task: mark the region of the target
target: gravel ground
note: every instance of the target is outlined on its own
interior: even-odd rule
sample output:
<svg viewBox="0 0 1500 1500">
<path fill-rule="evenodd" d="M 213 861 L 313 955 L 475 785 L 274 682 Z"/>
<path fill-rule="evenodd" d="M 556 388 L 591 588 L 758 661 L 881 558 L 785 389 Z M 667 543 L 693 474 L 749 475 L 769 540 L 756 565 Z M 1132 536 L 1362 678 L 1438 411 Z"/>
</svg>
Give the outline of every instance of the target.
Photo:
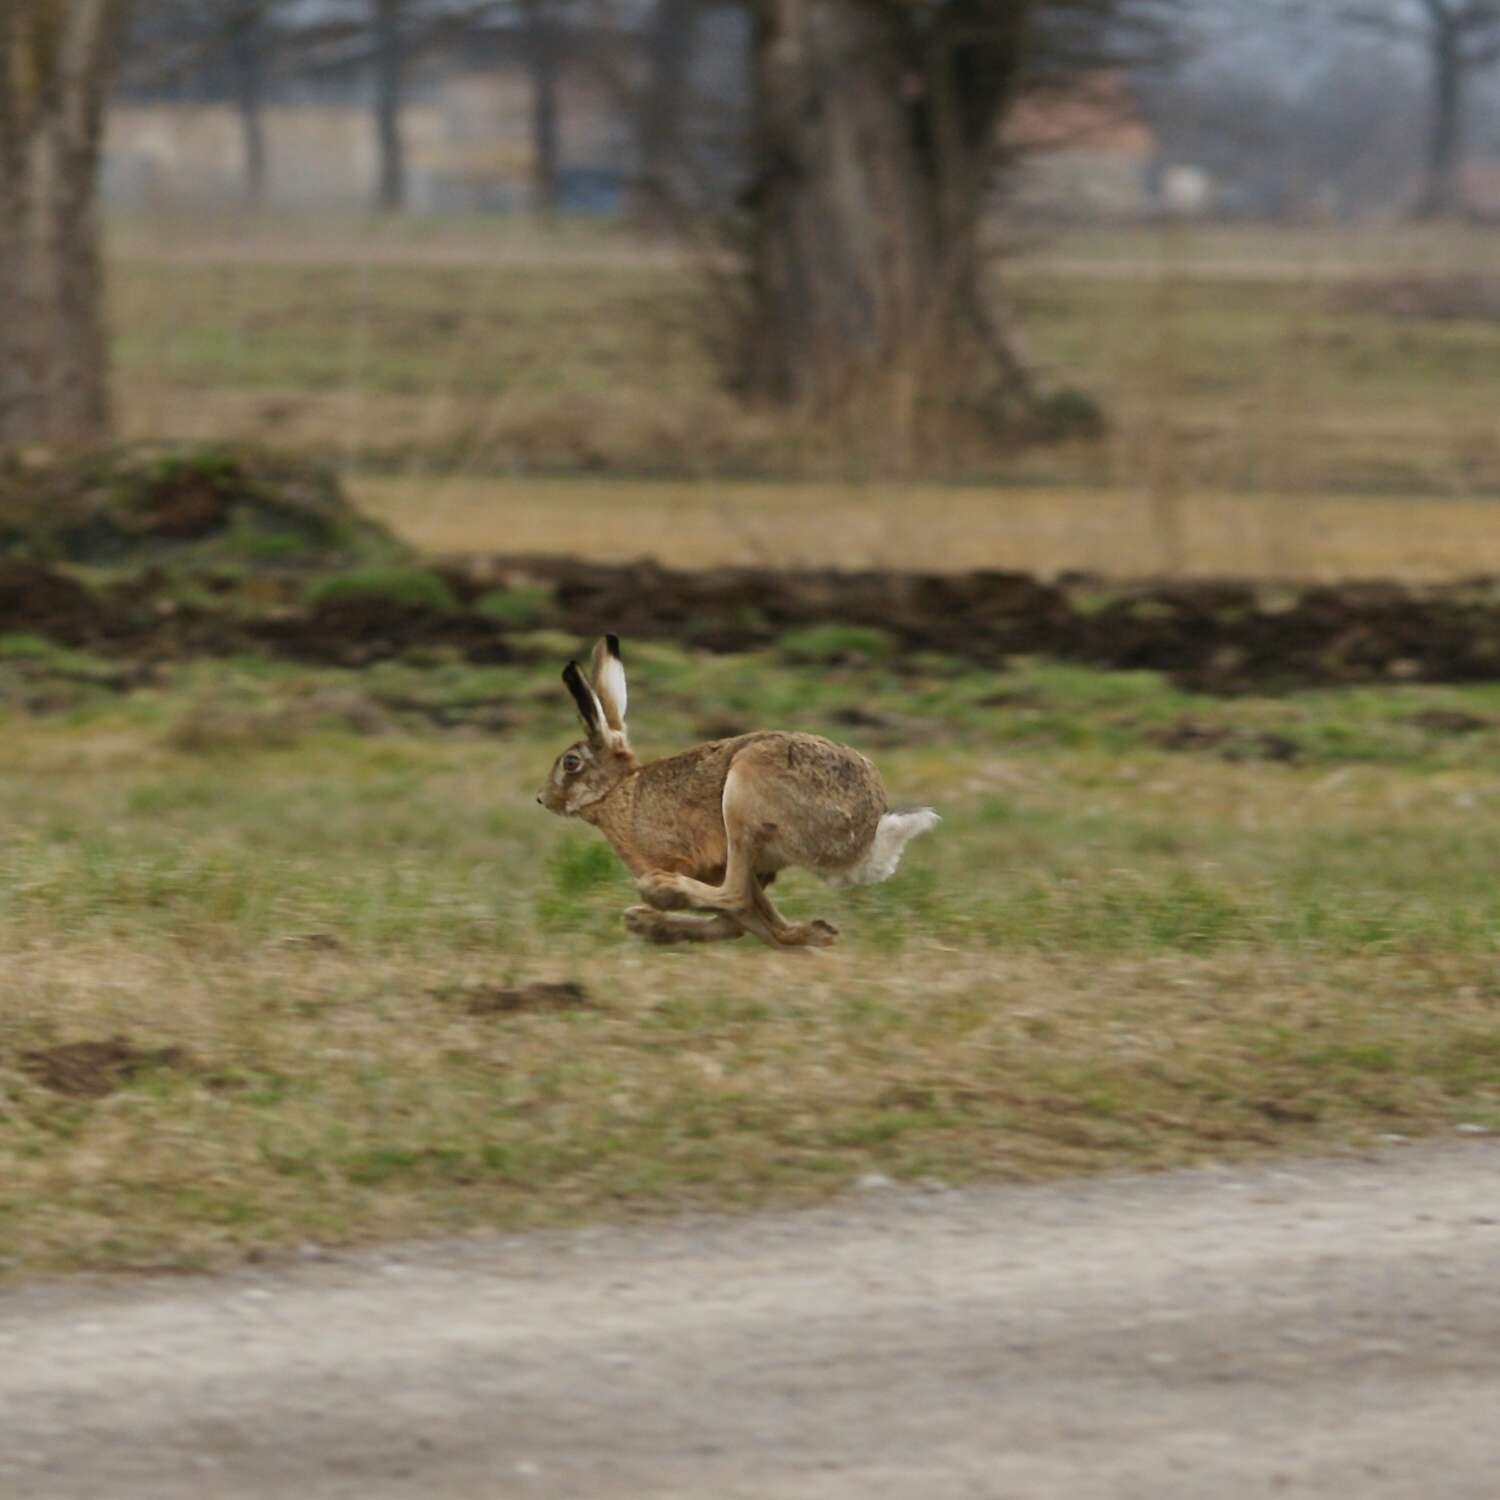
<svg viewBox="0 0 1500 1500">
<path fill-rule="evenodd" d="M 32 1285 L 0 1299 L 0 1492 L 7 1500 L 388 1497 L 788 1497 L 1214 1500 L 1269 1495 L 1492 1500 L 1500 1491 L 1500 1141 L 1478 1138 L 1318 1163 L 967 1192 L 906 1192 L 874 1180 L 836 1207 L 800 1214 L 471 1240 L 257 1267 L 224 1278 Z"/>
</svg>

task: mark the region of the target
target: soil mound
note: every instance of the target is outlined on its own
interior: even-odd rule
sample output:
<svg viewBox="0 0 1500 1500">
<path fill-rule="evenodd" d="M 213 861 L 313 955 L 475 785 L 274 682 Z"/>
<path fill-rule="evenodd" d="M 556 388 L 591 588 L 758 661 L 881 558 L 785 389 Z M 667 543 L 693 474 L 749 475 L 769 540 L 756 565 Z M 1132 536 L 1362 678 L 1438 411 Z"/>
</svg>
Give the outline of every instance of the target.
<svg viewBox="0 0 1500 1500">
<path fill-rule="evenodd" d="M 68 645 L 80 645 L 98 636 L 105 623 L 106 609 L 84 585 L 60 573 L 27 561 L 0 558 L 0 634 L 34 634 Z"/>
</svg>

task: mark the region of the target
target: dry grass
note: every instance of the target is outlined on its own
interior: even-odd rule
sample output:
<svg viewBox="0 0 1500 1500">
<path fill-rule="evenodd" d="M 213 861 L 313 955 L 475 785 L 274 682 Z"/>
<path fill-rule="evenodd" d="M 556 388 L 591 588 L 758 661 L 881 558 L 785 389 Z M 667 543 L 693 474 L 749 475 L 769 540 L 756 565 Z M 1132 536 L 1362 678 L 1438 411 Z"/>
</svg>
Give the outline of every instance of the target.
<svg viewBox="0 0 1500 1500">
<path fill-rule="evenodd" d="M 1181 531 L 1170 541 L 1161 534 L 1159 501 L 1147 494 L 1079 489 L 808 485 L 703 481 L 505 480 L 452 477 L 405 479 L 357 476 L 349 482 L 358 504 L 424 551 L 566 552 L 609 562 L 649 555 L 672 567 L 751 565 L 906 568 L 942 572 L 990 567 L 1049 574 L 1078 569 L 1118 578 L 1175 572 L 1190 576 L 1328 580 L 1373 577 L 1423 583 L 1500 572 L 1500 530 L 1494 501 L 1313 496 L 1195 495 L 1176 505 Z"/>
<path fill-rule="evenodd" d="M 498 963 L 478 955 L 383 958 L 284 948 L 144 952 L 128 942 L 26 947 L 0 960 L 0 979 L 26 1033 L 172 1039 L 190 1058 L 99 1101 L 59 1100 L 10 1073 L 1 1203 L 6 1251 L 27 1266 L 211 1264 L 259 1246 L 454 1232 L 481 1225 L 529 1226 L 632 1211 L 816 1201 L 872 1169 L 906 1180 L 1035 1179 L 1091 1169 L 1161 1167 L 1428 1130 L 1474 1113 L 1473 1083 L 1493 1082 L 1494 993 L 1493 965 L 1471 960 L 1316 964 L 1240 956 L 1109 959 L 962 950 L 916 938 L 899 963 L 857 949 L 799 968 L 758 953 L 702 953 L 676 958 L 583 948 L 570 956 L 508 953 L 506 970 L 564 974 L 583 985 L 596 1007 L 554 1015 L 473 1015 L 463 995 Z"/>
<path fill-rule="evenodd" d="M 149 214 L 115 212 L 108 226 L 109 253 L 122 260 L 166 259 L 176 263 L 229 264 L 262 261 L 487 266 L 497 261 L 523 269 L 545 269 L 561 260 L 590 268 L 693 269 L 701 252 L 599 220 L 565 219 L 547 227 L 528 216 L 469 215 L 372 217 L 366 213 L 260 214 L 155 211 Z M 1003 264 L 1083 275 L 1157 274 L 1167 258 L 1199 277 L 1345 280 L 1405 267 L 1428 275 L 1485 271 L 1493 267 L 1494 231 L 1465 223 L 1395 223 L 1378 226 L 1270 225 L 1075 226 L 1061 231 L 996 224 L 989 246 Z"/>
<path fill-rule="evenodd" d="M 1074 388 L 1097 398 L 1110 419 L 1106 440 L 1020 451 L 971 413 L 921 444 L 900 442 L 885 422 L 750 409 L 722 392 L 703 334 L 712 314 L 700 281 L 671 257 L 592 227 L 572 226 L 557 240 L 490 220 L 387 226 L 358 239 L 347 224 L 320 225 L 304 240 L 294 225 L 275 221 L 234 227 L 130 224 L 116 238 L 112 285 L 121 423 L 127 435 L 250 438 L 316 450 L 351 471 L 484 475 L 589 474 L 851 480 L 874 473 L 1158 495 L 1370 493 L 1462 498 L 1500 493 L 1500 445 L 1492 415 L 1500 398 L 1500 325 L 1480 318 L 1437 322 L 1359 310 L 1330 283 L 1358 274 L 1445 275 L 1481 259 L 1483 237 L 1224 234 L 1077 236 L 1020 256 L 996 270 L 999 286 L 1013 303 L 1026 357 L 1047 387 Z"/>
</svg>

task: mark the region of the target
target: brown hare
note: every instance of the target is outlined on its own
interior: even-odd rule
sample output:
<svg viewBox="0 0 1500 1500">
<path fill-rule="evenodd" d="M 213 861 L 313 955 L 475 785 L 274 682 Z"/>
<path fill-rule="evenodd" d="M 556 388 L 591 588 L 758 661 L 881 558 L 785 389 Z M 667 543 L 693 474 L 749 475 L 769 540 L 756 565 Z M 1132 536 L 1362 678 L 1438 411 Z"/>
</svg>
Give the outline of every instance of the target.
<svg viewBox="0 0 1500 1500">
<path fill-rule="evenodd" d="M 679 754 L 641 765 L 630 747 L 626 729 L 626 680 L 617 637 L 609 635 L 594 648 L 588 679 L 574 661 L 562 673 L 587 733 L 558 757 L 537 800 L 552 813 L 580 818 L 598 828 L 634 876 L 645 905 L 631 906 L 624 915 L 629 930 L 654 942 L 731 940 L 749 932 L 776 948 L 826 946 L 836 940 L 838 930 L 822 920 L 791 924 L 774 908 L 765 890 L 780 869 L 798 865 L 835 884 L 882 882 L 895 872 L 907 841 L 939 822 L 933 809 L 891 812 L 879 772 L 867 757 L 848 747 L 802 732 L 762 731 L 697 745 Z"/>
</svg>

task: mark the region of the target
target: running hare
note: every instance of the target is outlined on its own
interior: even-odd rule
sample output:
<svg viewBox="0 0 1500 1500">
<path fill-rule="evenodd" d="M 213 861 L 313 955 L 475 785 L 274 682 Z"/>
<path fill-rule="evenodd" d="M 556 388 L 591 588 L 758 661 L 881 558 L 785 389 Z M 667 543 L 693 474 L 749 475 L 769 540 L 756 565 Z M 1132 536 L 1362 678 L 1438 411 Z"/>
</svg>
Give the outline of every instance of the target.
<svg viewBox="0 0 1500 1500">
<path fill-rule="evenodd" d="M 799 865 L 836 884 L 884 881 L 895 872 L 907 841 L 938 823 L 934 810 L 891 812 L 879 773 L 865 755 L 812 734 L 765 730 L 697 745 L 677 755 L 642 765 L 631 750 L 625 724 L 627 692 L 618 639 L 613 634 L 596 644 L 588 679 L 573 661 L 562 674 L 586 728 L 586 737 L 560 754 L 537 800 L 554 814 L 580 817 L 600 830 L 633 875 L 646 905 L 629 907 L 624 916 L 632 933 L 656 942 L 735 940 L 748 931 L 775 947 L 825 946 L 836 940 L 837 930 L 825 921 L 791 924 L 772 906 L 765 889 L 784 866 Z"/>
</svg>

